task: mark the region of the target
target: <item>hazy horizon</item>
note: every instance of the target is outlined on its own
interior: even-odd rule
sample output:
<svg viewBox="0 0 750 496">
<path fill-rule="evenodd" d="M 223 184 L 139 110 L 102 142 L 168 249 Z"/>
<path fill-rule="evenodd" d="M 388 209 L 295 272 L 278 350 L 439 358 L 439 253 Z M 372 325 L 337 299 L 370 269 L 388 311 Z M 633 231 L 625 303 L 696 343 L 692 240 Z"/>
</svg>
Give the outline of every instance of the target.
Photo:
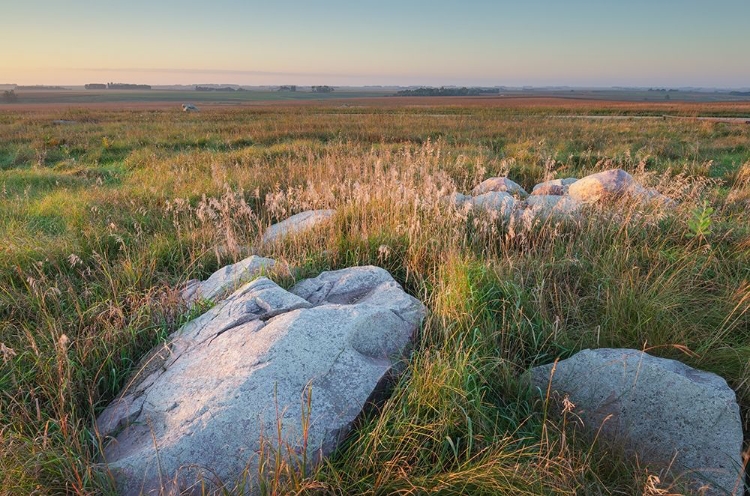
<svg viewBox="0 0 750 496">
<path fill-rule="evenodd" d="M 193 0 L 166 0 L 155 6 L 144 0 L 133 0 L 127 4 L 105 5 L 79 0 L 63 3 L 50 0 L 29 0 L 4 6 L 0 27 L 0 41 L 6 52 L 0 60 L 0 84 L 80 85 L 108 81 L 157 85 L 228 84 L 253 86 L 286 84 L 348 86 L 445 86 L 696 87 L 729 89 L 750 87 L 750 65 L 746 62 L 750 36 L 746 23 L 750 16 L 750 2 L 740 0 L 694 1 L 630 1 L 626 5 L 582 0 L 564 3 L 544 0 L 523 4 L 483 1 L 457 3 L 441 0 L 420 7 L 416 2 L 387 0 L 374 4 L 354 4 L 338 0 L 313 3 L 296 0 L 273 4 L 254 1 L 222 0 L 210 4 Z"/>
</svg>

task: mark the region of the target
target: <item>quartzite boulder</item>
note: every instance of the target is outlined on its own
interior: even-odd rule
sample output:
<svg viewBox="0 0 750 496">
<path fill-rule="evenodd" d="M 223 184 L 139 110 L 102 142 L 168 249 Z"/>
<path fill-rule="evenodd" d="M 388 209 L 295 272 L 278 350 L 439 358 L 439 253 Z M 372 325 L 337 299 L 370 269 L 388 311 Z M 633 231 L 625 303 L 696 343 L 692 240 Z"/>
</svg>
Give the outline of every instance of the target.
<svg viewBox="0 0 750 496">
<path fill-rule="evenodd" d="M 477 196 L 492 192 L 505 192 L 517 196 L 523 197 L 527 196 L 527 193 L 520 185 L 506 177 L 493 177 L 485 180 L 474 188 L 472 191 L 472 196 Z"/>
<path fill-rule="evenodd" d="M 623 445 L 626 451 L 638 454 L 643 461 L 663 467 L 671 466 L 674 474 L 685 472 L 685 476 L 697 485 L 710 484 L 710 489 L 705 494 L 742 494 L 742 462 L 741 455 L 743 436 L 739 407 L 734 392 L 721 377 L 712 373 L 696 370 L 677 361 L 655 357 L 639 351 L 627 349 L 586 350 L 556 364 L 554 372 L 552 364 L 534 368 L 531 372 L 532 383 L 545 392 L 551 377 L 551 389 L 567 395 L 586 426 L 592 433 Z"/>
<path fill-rule="evenodd" d="M 290 235 L 297 234 L 307 231 L 323 223 L 331 218 L 335 214 L 335 210 L 310 210 L 299 213 L 269 227 L 262 236 L 262 243 L 272 243 L 280 240 Z"/>
<path fill-rule="evenodd" d="M 374 267 L 356 267 L 322 274 L 298 284 L 288 292 L 264 277 L 244 285 L 225 300 L 175 333 L 170 344 L 152 354 L 153 360 L 118 399 L 108 406 L 96 422 L 101 435 L 112 438 L 103 451 L 107 463 L 123 495 L 156 494 L 162 488 L 200 493 L 199 481 L 203 478 L 211 489 L 218 482 L 235 483 L 246 469 L 250 477 L 256 477 L 262 439 L 271 447 L 277 446 L 277 420 L 282 421 L 283 456 L 302 453 L 305 445 L 301 418 L 310 413 L 306 442 L 308 464 L 317 462 L 336 448 L 367 403 L 382 393 L 381 389 L 408 351 L 413 336 L 425 313 L 422 304 L 404 292 L 385 270 Z M 307 413 L 305 401 L 311 393 L 311 411 Z"/>
</svg>

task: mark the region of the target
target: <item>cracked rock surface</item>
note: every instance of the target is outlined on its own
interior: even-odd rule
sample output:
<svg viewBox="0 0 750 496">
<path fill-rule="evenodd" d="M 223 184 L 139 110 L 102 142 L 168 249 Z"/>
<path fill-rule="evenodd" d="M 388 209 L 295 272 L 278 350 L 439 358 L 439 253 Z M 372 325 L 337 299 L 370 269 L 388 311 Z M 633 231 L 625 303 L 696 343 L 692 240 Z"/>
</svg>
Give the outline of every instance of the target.
<svg viewBox="0 0 750 496">
<path fill-rule="evenodd" d="M 742 460 L 741 455 L 743 436 L 740 412 L 735 393 L 719 375 L 692 368 L 678 361 L 655 357 L 633 349 L 598 349 L 581 351 L 569 359 L 531 369 L 531 381 L 544 392 L 551 380 L 551 389 L 567 396 L 575 406 L 573 414 L 580 416 L 585 427 L 593 434 L 621 445 L 641 460 L 661 468 L 672 466 L 673 473 L 693 482 L 696 489 L 704 487 L 700 494 L 711 495 L 742 494 Z"/>
<path fill-rule="evenodd" d="M 153 351 L 147 374 L 139 374 L 120 396 L 105 409 L 96 421 L 100 434 L 108 438 L 103 456 L 123 495 L 159 494 L 160 489 L 200 494 L 199 480 L 214 488 L 219 481 L 233 485 L 245 471 L 255 479 L 262 441 L 277 447 L 277 420 L 282 422 L 282 438 L 294 454 L 303 452 L 303 419 L 308 395 L 312 394 L 307 437 L 307 463 L 317 463 L 337 447 L 367 403 L 380 394 L 390 375 L 397 372 L 426 311 L 421 303 L 404 292 L 385 270 L 375 267 L 356 267 L 322 274 L 316 278 L 302 281 L 288 292 L 263 276 L 241 287 L 220 303 L 176 332 L 169 344 Z"/>
</svg>

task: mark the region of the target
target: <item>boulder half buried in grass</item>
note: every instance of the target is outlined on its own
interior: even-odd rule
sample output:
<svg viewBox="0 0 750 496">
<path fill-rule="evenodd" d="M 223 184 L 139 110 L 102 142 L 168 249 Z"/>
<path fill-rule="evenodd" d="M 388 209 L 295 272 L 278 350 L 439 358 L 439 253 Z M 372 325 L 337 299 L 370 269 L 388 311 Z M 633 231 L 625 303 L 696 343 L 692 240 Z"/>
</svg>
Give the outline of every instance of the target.
<svg viewBox="0 0 750 496">
<path fill-rule="evenodd" d="M 741 455 L 743 436 L 740 412 L 734 392 L 719 375 L 694 369 L 678 361 L 654 357 L 643 352 L 627 349 L 598 349 L 582 351 L 570 358 L 557 363 L 533 368 L 531 374 L 533 384 L 545 392 L 551 383 L 551 390 L 567 396 L 574 405 L 574 413 L 579 416 L 591 433 L 621 446 L 628 452 L 660 469 L 671 467 L 672 474 L 690 482 L 694 488 L 706 487 L 702 494 L 713 495 L 726 494 L 743 495 L 742 473 L 743 468 Z"/>
<path fill-rule="evenodd" d="M 425 311 L 423 305 L 404 291 L 385 270 L 375 267 L 358 267 L 320 274 L 321 276 L 300 282 L 288 292 L 263 276 L 247 284 L 201 316 L 185 325 L 152 357 L 159 362 L 147 376 L 137 378 L 97 419 L 98 430 L 105 440 L 104 458 L 123 495 L 158 494 L 162 490 L 200 494 L 202 481 L 210 490 L 224 484 L 231 487 L 245 475 L 251 479 L 250 492 L 257 492 L 258 465 L 267 461 L 272 468 L 275 455 L 296 467 L 313 465 L 336 449 L 366 405 L 381 395 L 390 376 L 399 371 Z"/>
<path fill-rule="evenodd" d="M 509 220 L 513 212 L 517 207 L 517 201 L 510 194 L 503 192 L 488 192 L 472 198 L 470 201 L 473 208 L 480 211 L 497 211 L 504 220 Z"/>
<path fill-rule="evenodd" d="M 272 243 L 280 240 L 287 236 L 300 233 L 309 230 L 330 219 L 335 214 L 335 210 L 310 210 L 299 213 L 269 227 L 263 235 L 262 239 L 263 243 Z"/>
<path fill-rule="evenodd" d="M 581 217 L 580 213 L 583 203 L 574 199 L 569 196 L 545 195 L 531 195 L 524 202 L 524 208 L 516 210 L 514 214 L 515 221 L 532 225 L 536 222 L 545 222 L 551 220 L 565 221 L 566 220 L 579 220 Z"/>
<path fill-rule="evenodd" d="M 629 194 L 633 187 L 637 184 L 631 175 L 621 169 L 613 169 L 587 176 L 575 182 L 569 186 L 569 195 L 579 201 L 588 202 L 595 202 L 603 199 L 614 198 L 619 198 Z"/>
<path fill-rule="evenodd" d="M 492 192 L 504 192 L 515 196 L 526 197 L 527 193 L 520 185 L 506 177 L 493 177 L 485 180 L 474 188 L 472 191 L 472 196 L 477 196 Z"/>
<path fill-rule="evenodd" d="M 672 200 L 652 189 L 642 186 L 628 173 L 621 169 L 612 169 L 587 176 L 569 185 L 568 194 L 573 198 L 579 201 L 590 203 L 606 200 L 615 200 L 623 198 L 635 199 L 644 204 L 656 202 L 667 205 L 674 204 Z"/>
</svg>

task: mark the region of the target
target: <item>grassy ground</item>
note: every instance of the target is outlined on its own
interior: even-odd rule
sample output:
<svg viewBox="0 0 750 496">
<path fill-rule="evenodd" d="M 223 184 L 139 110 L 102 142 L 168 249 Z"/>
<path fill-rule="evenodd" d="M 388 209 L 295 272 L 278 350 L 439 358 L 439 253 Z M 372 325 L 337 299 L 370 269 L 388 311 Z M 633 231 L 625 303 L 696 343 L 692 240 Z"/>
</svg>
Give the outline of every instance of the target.
<svg viewBox="0 0 750 496">
<path fill-rule="evenodd" d="M 337 207 L 332 225 L 261 253 L 300 266 L 306 274 L 358 264 L 382 265 L 431 310 L 409 365 L 388 402 L 362 422 L 344 447 L 325 466 L 303 477 L 282 466 L 271 470 L 268 493 L 304 490 L 334 493 L 559 494 L 663 494 L 665 477 L 570 430 L 571 415 L 559 413 L 518 379 L 525 370 L 589 347 L 633 347 L 721 374 L 738 394 L 747 439 L 750 421 L 750 125 L 673 120 L 605 121 L 548 119 L 548 113 L 566 114 L 567 108 L 387 107 L 348 109 L 310 106 L 211 110 L 196 114 L 152 110 L 60 109 L 0 112 L 0 487 L 9 494 L 110 493 L 111 481 L 95 464 L 101 443 L 92 429 L 93 417 L 118 393 L 137 359 L 189 318 L 173 289 L 188 278 L 205 277 L 221 265 L 243 257 L 265 226 L 306 208 Z M 548 177 L 576 176 L 618 166 L 681 202 L 675 210 L 640 213 L 627 204 L 611 212 L 592 212 L 587 221 L 574 225 L 504 226 L 491 217 L 473 217 L 441 207 L 440 197 L 454 190 L 465 192 L 487 176 L 506 173 L 527 188 Z M 56 126 L 59 118 L 76 122 Z"/>
</svg>

